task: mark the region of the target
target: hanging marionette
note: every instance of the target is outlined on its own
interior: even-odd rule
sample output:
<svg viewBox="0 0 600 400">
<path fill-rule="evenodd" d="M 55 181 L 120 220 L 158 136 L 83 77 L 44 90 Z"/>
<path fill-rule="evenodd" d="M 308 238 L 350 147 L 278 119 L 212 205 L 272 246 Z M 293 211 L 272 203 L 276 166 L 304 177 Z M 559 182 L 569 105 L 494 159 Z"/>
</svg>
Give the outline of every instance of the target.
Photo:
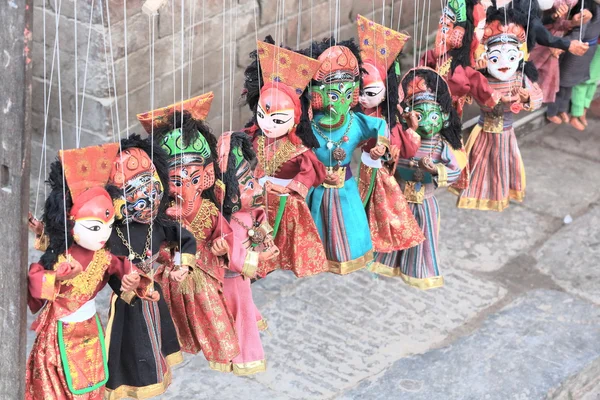
<svg viewBox="0 0 600 400">
<path fill-rule="evenodd" d="M 233 236 L 229 224 L 221 215 L 215 193 L 216 177 L 220 175 L 217 163 L 216 140 L 205 123 L 214 95 L 210 92 L 185 101 L 138 115 L 139 120 L 149 134 L 153 135 L 155 145 L 160 145 L 167 154 L 169 170 L 169 190 L 174 206 L 166 210 L 168 214 L 193 234 L 196 240 L 196 262 L 188 276 L 181 280 L 169 278 L 178 268 L 171 254 L 167 254 L 165 263 L 160 266 L 155 275 L 156 281 L 160 283 L 176 327 L 182 351 L 194 354 L 202 351 L 211 369 L 228 373 L 231 359 L 239 353 L 238 341 L 233 327 L 234 321 L 226 306 L 223 291 L 224 270 L 228 256 L 227 251 L 232 245 Z"/>
<path fill-rule="evenodd" d="M 440 217 L 438 204 L 434 194 L 437 188 L 447 186 L 457 180 L 464 165 L 464 158 L 460 156 L 462 148 L 461 133 L 461 121 L 452 105 L 452 99 L 448 85 L 442 77 L 432 69 L 425 67 L 419 67 L 409 71 L 402 79 L 400 99 L 402 105 L 409 117 L 418 120 L 416 131 L 421 137 L 421 145 L 415 155 L 409 159 L 403 158 L 399 159 L 396 175 L 411 209 L 425 237 L 425 242 L 403 251 L 388 254 L 383 263 L 389 267 L 387 275 L 399 276 L 410 285 L 422 289 L 428 289 L 443 286 L 443 278 L 440 271 L 438 256 L 438 241 Z"/>
<path fill-rule="evenodd" d="M 259 264 L 277 256 L 279 251 L 271 235 L 272 229 L 268 223 L 263 207 L 263 188 L 253 174 L 251 165 L 257 161 L 249 136 L 243 132 L 227 132 L 222 134 L 217 145 L 220 169 L 223 173 L 223 182 L 225 186 L 222 209 L 224 217 L 229 220 L 233 232 L 234 242 L 229 251 L 229 260 L 228 269 L 225 273 L 224 292 L 227 307 L 233 316 L 239 343 L 240 353 L 231 360 L 231 369 L 235 375 L 249 375 L 265 371 L 266 363 L 259 331 L 266 329 L 266 323 L 252 300 L 251 279 L 256 277 Z"/>
<path fill-rule="evenodd" d="M 352 177 L 350 163 L 353 151 L 363 142 L 373 138 L 377 140 L 377 144 L 371 151 L 371 158 L 378 159 L 390 146 L 386 124 L 383 119 L 352 112 L 351 108 L 357 105 L 359 97 L 360 61 L 359 49 L 352 40 L 340 42 L 338 46 L 332 38 L 313 43 L 311 50 L 305 50 L 322 63 L 314 77 L 310 89 L 314 114 L 312 125 L 319 147 L 313 150 L 320 161 L 326 166 L 327 176 L 323 184 L 311 190 L 306 199 L 324 245 L 329 264 L 330 271 L 339 274 L 347 274 L 362 268 L 373 259 L 372 245 L 367 218 L 356 181 Z"/>
<path fill-rule="evenodd" d="M 150 300 L 156 300 L 157 293 L 147 297 L 146 290 L 150 283 L 128 260 L 113 256 L 105 247 L 113 228 L 115 211 L 112 198 L 106 187 L 113 159 L 118 150 L 118 143 L 59 152 L 60 161 L 53 162 L 48 182 L 52 189 L 44 206 L 43 227 L 48 240 L 47 247 L 39 262 L 31 265 L 28 276 L 29 295 L 28 304 L 33 313 L 42 310 L 33 325 L 37 335 L 27 362 L 25 399 L 53 400 L 74 399 L 103 399 L 108 376 L 107 355 L 101 321 L 96 311 L 95 297 L 112 275 L 121 281 L 123 288 Z"/>
<path fill-rule="evenodd" d="M 497 9 L 493 6 L 487 10 L 485 33 L 482 40 L 485 46 L 487 65 L 487 76 L 489 84 L 507 100 L 492 108 L 480 103 L 481 111 L 480 122 L 470 135 L 467 144 L 471 174 L 469 185 L 461 194 L 458 201 L 458 208 L 501 211 L 508 207 L 510 199 L 522 202 L 525 192 L 525 172 L 513 128 L 513 115 L 523 109 L 533 111 L 541 106 L 542 94 L 535 81 L 537 73 L 535 67 L 530 63 L 524 61 L 524 52 L 526 48 L 527 16 L 516 9 Z"/>
<path fill-rule="evenodd" d="M 392 30 L 358 15 L 357 19 L 359 43 L 361 51 L 363 73 L 361 79 L 360 111 L 367 115 L 387 120 L 390 128 L 391 150 L 384 153 L 382 159 L 373 160 L 369 152 L 376 144 L 376 139 L 371 139 L 363 147 L 358 182 L 359 193 L 365 206 L 373 245 L 375 262 L 369 265 L 369 269 L 374 272 L 387 268 L 378 261 L 388 253 L 412 247 L 423 241 L 424 237 L 411 211 L 393 174 L 393 169 L 400 153 L 405 156 L 412 156 L 420 144 L 420 138 L 412 129 L 405 129 L 399 121 L 398 98 L 398 79 L 396 72 L 396 60 L 410 36 Z M 390 153 L 396 153 L 393 158 Z"/>
<path fill-rule="evenodd" d="M 269 222 L 274 229 L 273 233 L 275 244 L 280 250 L 280 256 L 260 265 L 258 275 L 263 276 L 276 269 L 291 270 L 298 277 L 305 277 L 328 271 L 327 259 L 317 230 L 305 200 L 310 188 L 323 184 L 326 174 L 325 168 L 310 149 L 319 145 L 312 131 L 308 113 L 310 102 L 306 88 L 312 77 L 319 67 L 320 62 L 292 51 L 259 40 L 256 51 L 251 56 L 255 59 L 246 69 L 245 98 L 254 115 L 248 129 L 254 136 L 254 146 L 258 160 L 255 175 L 266 190 L 266 206 Z"/>
<path fill-rule="evenodd" d="M 114 158 L 109 182 L 118 187 L 125 199 L 119 209 L 120 218 L 115 223 L 115 228 L 109 240 L 110 249 L 116 255 L 130 260 L 141 270 L 150 275 L 154 274 L 161 247 L 177 247 L 181 254 L 180 265 L 169 276 L 181 282 L 195 265 L 196 242 L 192 234 L 170 219 L 165 212 L 169 202 L 169 171 L 166 153 L 157 145 L 153 145 L 150 139 L 143 139 L 135 134 L 121 141 L 120 153 Z M 166 302 L 163 297 L 160 284 L 153 282 L 154 290 L 161 294 L 160 301 L 153 303 L 137 298 L 129 291 L 123 290 L 117 280 L 112 280 L 108 282 L 115 293 L 111 298 L 110 317 L 107 328 L 110 377 L 106 385 L 109 400 L 126 397 L 141 398 L 162 394 L 171 382 L 171 367 L 183 360 L 176 330 Z"/>
</svg>

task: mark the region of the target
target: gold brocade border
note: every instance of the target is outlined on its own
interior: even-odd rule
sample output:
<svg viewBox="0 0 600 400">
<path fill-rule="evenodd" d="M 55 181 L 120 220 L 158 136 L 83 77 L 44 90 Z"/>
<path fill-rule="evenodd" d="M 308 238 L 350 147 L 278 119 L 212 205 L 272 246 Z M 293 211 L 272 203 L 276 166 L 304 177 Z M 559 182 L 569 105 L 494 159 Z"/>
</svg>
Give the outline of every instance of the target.
<svg viewBox="0 0 600 400">
<path fill-rule="evenodd" d="M 248 278 L 253 278 L 256 276 L 259 260 L 259 253 L 254 251 L 249 250 L 247 253 L 246 258 L 244 262 L 241 274 Z"/>
<path fill-rule="evenodd" d="M 245 376 L 254 374 L 266 371 L 266 360 L 262 360 L 249 362 L 247 363 L 238 363 L 240 364 L 234 363 L 232 364 L 233 368 L 233 374 L 239 376 Z"/>
<path fill-rule="evenodd" d="M 268 330 L 268 325 L 267 320 L 264 318 L 257 322 L 257 326 L 259 331 L 264 331 Z"/>
<path fill-rule="evenodd" d="M 229 373 L 233 371 L 233 366 L 231 362 L 226 363 L 222 363 L 210 361 L 208 363 L 210 369 L 220 372 L 225 373 Z"/>
<path fill-rule="evenodd" d="M 110 341 L 113 323 L 114 322 L 115 304 L 118 297 L 117 297 L 115 293 L 111 294 L 109 310 L 110 315 L 106 325 L 105 334 L 105 344 L 107 355 L 110 354 Z"/>
<path fill-rule="evenodd" d="M 196 262 L 196 258 L 195 254 L 183 253 L 181 255 L 181 264 L 185 266 L 192 267 L 192 268 L 195 266 Z"/>
<path fill-rule="evenodd" d="M 368 267 L 369 271 L 387 277 L 401 277 L 408 285 L 422 290 L 426 290 L 441 287 L 444 285 L 444 280 L 443 276 L 439 276 L 427 278 L 419 278 L 411 277 L 401 272 L 400 268 L 394 268 L 378 262 L 374 262 Z"/>
<path fill-rule="evenodd" d="M 436 167 L 438 175 L 438 187 L 440 188 L 447 187 L 448 185 L 448 176 L 446 166 L 443 164 L 436 164 Z"/>
<path fill-rule="evenodd" d="M 336 185 L 331 185 L 324 182 L 322 184 L 323 187 L 327 189 L 336 189 L 343 188 L 345 184 L 346 168 L 347 167 L 338 167 L 338 169 L 337 170 L 332 167 L 326 167 L 326 170 L 327 174 L 337 174 L 338 180 L 338 184 Z"/>
<path fill-rule="evenodd" d="M 366 254 L 360 257 L 353 260 L 343 262 L 339 262 L 328 260 L 329 264 L 330 272 L 337 274 L 343 275 L 351 273 L 363 268 L 369 263 L 373 260 L 373 251 L 369 250 Z"/>
<path fill-rule="evenodd" d="M 177 352 L 170 354 L 165 357 L 165 360 L 170 368 L 177 365 L 183 362 L 183 354 L 181 351 L 177 351 Z"/>
<path fill-rule="evenodd" d="M 500 212 L 509 207 L 510 199 L 518 202 L 522 202 L 526 193 L 510 189 L 509 192 L 509 197 L 501 201 L 462 197 L 458 199 L 457 207 L 465 209 L 474 209 L 486 211 L 495 211 Z"/>
<path fill-rule="evenodd" d="M 170 368 L 165 375 L 162 382 L 142 387 L 135 387 L 124 385 L 120 386 L 114 390 L 106 388 L 105 397 L 104 395 L 105 400 L 117 400 L 125 398 L 131 398 L 140 400 L 142 399 L 146 399 L 163 394 L 170 385 L 172 381 L 172 373 Z"/>
<path fill-rule="evenodd" d="M 384 145 L 388 150 L 391 146 L 391 143 L 389 138 L 384 136 L 378 136 L 377 140 L 377 144 L 380 145 Z"/>
<path fill-rule="evenodd" d="M 447 191 L 457 196 L 460 196 L 462 192 L 463 191 L 456 188 L 451 186 L 452 187 L 448 187 Z"/>
</svg>

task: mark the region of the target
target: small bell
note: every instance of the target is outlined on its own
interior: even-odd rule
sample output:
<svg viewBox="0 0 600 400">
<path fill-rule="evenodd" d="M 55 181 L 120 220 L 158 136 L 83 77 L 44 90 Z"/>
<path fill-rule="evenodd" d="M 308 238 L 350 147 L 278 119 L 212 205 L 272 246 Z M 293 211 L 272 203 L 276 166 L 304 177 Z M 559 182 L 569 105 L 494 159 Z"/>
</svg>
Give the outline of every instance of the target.
<svg viewBox="0 0 600 400">
<path fill-rule="evenodd" d="M 132 253 L 131 252 L 128 256 L 128 259 L 131 261 L 133 261 L 135 257 L 136 256 Z"/>
<path fill-rule="evenodd" d="M 250 238 L 254 237 L 255 233 L 256 232 L 252 229 L 249 229 L 248 231 L 248 235 Z"/>
<path fill-rule="evenodd" d="M 326 145 L 327 149 L 331 150 L 333 148 L 334 144 L 332 141 L 328 141 Z"/>
</svg>

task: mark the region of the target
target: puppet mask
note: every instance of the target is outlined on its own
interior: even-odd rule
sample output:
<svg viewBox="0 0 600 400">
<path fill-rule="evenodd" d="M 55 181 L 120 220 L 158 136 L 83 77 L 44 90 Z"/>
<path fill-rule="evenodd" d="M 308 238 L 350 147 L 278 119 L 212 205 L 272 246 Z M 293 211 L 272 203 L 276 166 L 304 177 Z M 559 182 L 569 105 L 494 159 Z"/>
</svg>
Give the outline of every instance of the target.
<svg viewBox="0 0 600 400">
<path fill-rule="evenodd" d="M 248 210 L 258 208 L 264 204 L 263 192 L 263 188 L 255 177 L 254 177 L 249 163 L 245 159 L 238 168 L 237 176 L 239 184 L 240 198 L 241 210 Z"/>
<path fill-rule="evenodd" d="M 486 50 L 487 66 L 487 70 L 489 74 L 500 81 L 507 81 L 513 78 L 518 69 L 520 62 L 523 60 L 524 54 L 519 48 L 517 44 L 509 43 L 500 43 L 489 47 Z"/>
<path fill-rule="evenodd" d="M 386 94 L 386 89 L 385 82 L 386 76 L 382 77 L 380 72 L 373 64 L 365 62 L 364 68 L 368 72 L 363 75 L 363 83 L 364 87 L 358 101 L 364 109 L 368 109 L 377 107 L 384 101 Z"/>
<path fill-rule="evenodd" d="M 465 0 L 450 0 L 444 9 L 439 23 L 435 41 L 434 54 L 438 57 L 454 49 L 462 47 L 465 32 L 464 27 L 456 25 L 467 21 Z"/>
<path fill-rule="evenodd" d="M 257 109 L 257 121 L 263 133 L 269 138 L 274 139 L 287 135 L 295 126 L 295 106 L 293 100 L 285 93 L 275 88 L 270 88 L 261 94 Z"/>
<path fill-rule="evenodd" d="M 538 3 L 541 11 L 546 11 L 552 9 L 554 6 L 554 0 L 538 0 Z"/>
<path fill-rule="evenodd" d="M 352 105 L 353 98 L 353 94 L 356 84 L 355 82 L 336 82 L 338 83 L 324 84 L 312 87 L 312 92 L 317 93 L 322 97 L 323 105 L 322 109 L 324 116 L 320 119 L 318 123 L 323 126 L 334 126 L 340 124 L 349 112 Z"/>
<path fill-rule="evenodd" d="M 449 119 L 449 115 L 443 112 L 438 104 L 437 104 L 427 102 L 414 105 L 413 110 L 417 115 L 417 118 L 419 122 L 419 126 L 416 132 L 423 138 L 431 138 L 440 132 L 445 124 Z"/>
<path fill-rule="evenodd" d="M 128 181 L 125 185 L 125 191 L 126 209 L 125 214 L 127 223 L 131 220 L 144 224 L 148 224 L 152 223 L 158 214 L 161 201 L 164 193 L 162 184 L 157 174 L 152 166 L 152 172 L 143 172 Z"/>
<path fill-rule="evenodd" d="M 176 201 L 181 204 L 183 217 L 193 216 L 198 209 L 201 203 L 201 193 L 213 186 L 215 182 L 215 176 L 214 165 L 212 162 L 205 166 L 198 163 L 192 163 L 181 165 L 172 165 L 169 171 L 170 183 L 170 192 L 176 196 Z"/>
<path fill-rule="evenodd" d="M 96 251 L 103 248 L 111 234 L 114 221 L 114 208 L 112 200 L 106 191 L 102 188 L 96 187 L 83 194 L 80 201 L 76 200 L 70 218 L 74 220 L 73 235 L 75 242 L 82 247 L 92 251 Z"/>
</svg>

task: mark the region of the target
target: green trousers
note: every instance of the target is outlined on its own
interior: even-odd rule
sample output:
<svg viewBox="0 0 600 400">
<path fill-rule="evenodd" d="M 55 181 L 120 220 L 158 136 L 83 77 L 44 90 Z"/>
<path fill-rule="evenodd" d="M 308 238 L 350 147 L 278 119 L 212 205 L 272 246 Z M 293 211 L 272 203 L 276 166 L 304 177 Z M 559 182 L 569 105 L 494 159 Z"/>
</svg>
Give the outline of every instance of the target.
<svg viewBox="0 0 600 400">
<path fill-rule="evenodd" d="M 596 51 L 590 65 L 590 79 L 585 82 L 573 87 L 571 101 L 571 115 L 575 117 L 579 117 L 583 115 L 585 110 L 590 107 L 590 105 L 594 98 L 598 83 L 600 80 L 600 51 Z"/>
</svg>

